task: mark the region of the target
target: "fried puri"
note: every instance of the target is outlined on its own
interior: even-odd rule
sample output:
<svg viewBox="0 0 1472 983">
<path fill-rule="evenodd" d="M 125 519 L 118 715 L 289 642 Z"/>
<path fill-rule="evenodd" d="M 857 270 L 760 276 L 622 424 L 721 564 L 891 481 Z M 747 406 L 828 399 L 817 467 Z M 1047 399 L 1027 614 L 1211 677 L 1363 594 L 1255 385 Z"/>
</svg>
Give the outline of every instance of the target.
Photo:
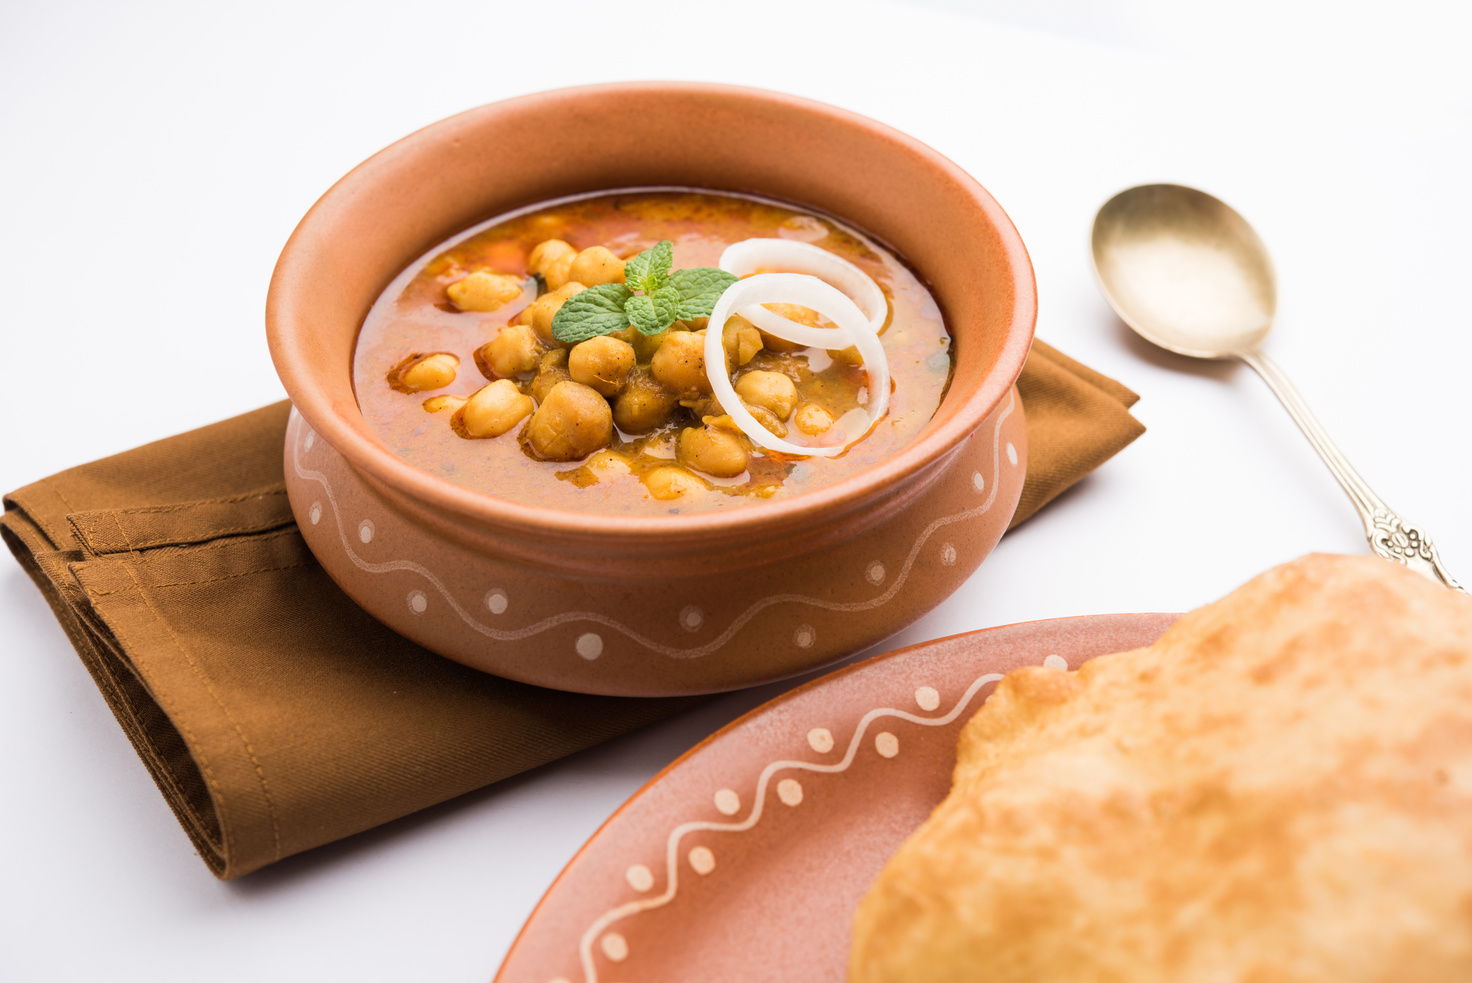
<svg viewBox="0 0 1472 983">
<path fill-rule="evenodd" d="M 979 981 L 990 983 L 1435 983 L 1472 980 L 1472 600 L 1377 557 L 1309 556 L 1263 574 L 1224 599 L 1184 617 L 1150 648 L 1094 659 L 1076 672 L 1031 667 L 1009 674 L 962 732 L 952 793 L 888 863 L 855 915 L 850 983 Z"/>
</svg>

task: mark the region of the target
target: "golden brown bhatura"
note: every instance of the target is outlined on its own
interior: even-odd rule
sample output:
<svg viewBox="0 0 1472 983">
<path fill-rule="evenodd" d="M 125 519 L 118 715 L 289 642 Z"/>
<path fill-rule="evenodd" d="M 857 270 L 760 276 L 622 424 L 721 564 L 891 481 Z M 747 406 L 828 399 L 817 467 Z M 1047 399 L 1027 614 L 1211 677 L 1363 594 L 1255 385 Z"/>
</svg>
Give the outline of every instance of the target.
<svg viewBox="0 0 1472 983">
<path fill-rule="evenodd" d="M 970 983 L 1236 983 L 1451 983 L 1472 979 L 1472 600 L 1381 558 L 1318 555 L 1267 572 L 1218 602 L 1186 615 L 1150 648 L 1093 659 L 1075 672 L 1038 667 L 1010 673 L 961 733 L 952 792 L 886 865 L 855 915 L 849 983 Z"/>
</svg>

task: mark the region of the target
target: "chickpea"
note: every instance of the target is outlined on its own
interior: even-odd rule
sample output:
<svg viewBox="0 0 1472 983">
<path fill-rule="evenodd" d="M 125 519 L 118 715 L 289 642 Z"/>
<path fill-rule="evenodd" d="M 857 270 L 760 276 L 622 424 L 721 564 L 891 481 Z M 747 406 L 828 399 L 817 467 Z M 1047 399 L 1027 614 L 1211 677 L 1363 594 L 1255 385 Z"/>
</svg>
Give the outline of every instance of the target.
<svg viewBox="0 0 1472 983">
<path fill-rule="evenodd" d="M 577 344 L 571 349 L 568 359 L 568 368 L 573 380 L 588 386 L 605 396 L 614 396 L 622 389 L 636 362 L 635 350 L 629 343 L 607 336 L 597 336 Z"/>
<path fill-rule="evenodd" d="M 729 431 L 711 426 L 705 426 L 700 428 L 686 428 L 680 434 L 677 451 L 679 460 L 689 468 L 718 477 L 734 477 L 747 469 L 748 455 L 743 439 Z"/>
<path fill-rule="evenodd" d="M 575 258 L 575 254 L 562 256 L 547 265 L 544 279 L 549 289 L 556 290 L 573 281 L 571 275 L 571 266 Z"/>
<path fill-rule="evenodd" d="M 819 327 L 818 313 L 803 306 L 777 303 L 763 305 L 769 310 L 798 323 L 812 327 Z M 777 337 L 761 330 L 760 334 L 765 348 L 778 352 L 790 352 L 800 350 L 804 345 Z"/>
<path fill-rule="evenodd" d="M 765 331 L 759 331 L 765 349 L 779 353 L 789 353 L 799 351 L 805 346 L 798 343 L 778 337 Z"/>
<path fill-rule="evenodd" d="M 817 312 L 804 306 L 782 303 L 772 303 L 764 305 L 768 310 L 792 321 L 812 327 L 819 327 L 819 316 Z"/>
<path fill-rule="evenodd" d="M 788 432 L 787 428 L 781 420 L 769 410 L 762 406 L 742 403 L 759 424 L 778 438 L 785 438 Z M 728 413 L 717 416 L 705 416 L 702 421 L 708 425 L 739 433 L 743 432 Z"/>
<path fill-rule="evenodd" d="M 454 411 L 459 409 L 466 402 L 466 398 L 459 396 L 444 394 L 427 398 L 422 404 L 424 409 L 428 412 L 434 413 L 441 412 L 447 409 Z"/>
<path fill-rule="evenodd" d="M 533 414 L 523 436 L 526 445 L 539 457 L 546 460 L 572 461 L 580 459 L 607 445 L 612 437 L 613 428 L 611 411 L 605 399 L 595 391 L 578 383 L 569 381 L 556 384 Z"/>
<path fill-rule="evenodd" d="M 707 488 L 698 477 L 683 468 L 671 466 L 661 466 L 650 470 L 644 474 L 641 480 L 652 497 L 661 500 L 672 500 L 705 492 Z"/>
<path fill-rule="evenodd" d="M 564 240 L 554 238 L 542 241 L 533 248 L 528 255 L 526 263 L 527 269 L 535 275 L 542 275 L 548 263 L 565 255 L 576 255 L 577 250 Z"/>
<path fill-rule="evenodd" d="M 593 246 L 577 254 L 569 269 L 570 279 L 588 286 L 610 283 L 625 283 L 624 262 L 604 246 Z"/>
<path fill-rule="evenodd" d="M 627 338 L 635 348 L 636 356 L 640 362 L 649 362 L 669 335 L 669 330 L 663 331 L 653 335 L 645 335 L 631 328 L 633 338 Z"/>
<path fill-rule="evenodd" d="M 613 418 L 619 429 L 628 434 L 641 434 L 654 430 L 668 421 L 677 404 L 674 395 L 641 369 L 630 376 L 626 385 L 613 403 Z"/>
<path fill-rule="evenodd" d="M 476 438 L 498 437 L 507 432 L 533 412 L 534 405 L 532 399 L 522 394 L 511 380 L 501 379 L 488 384 L 469 397 L 452 418 L 452 425 L 461 436 Z"/>
<path fill-rule="evenodd" d="M 761 334 L 750 321 L 739 315 L 733 315 L 724 324 L 722 339 L 729 365 L 744 366 L 764 347 Z"/>
<path fill-rule="evenodd" d="M 745 403 L 764 407 L 784 421 L 790 417 L 798 401 L 796 387 L 790 378 L 779 372 L 759 370 L 746 373 L 735 383 L 735 391 Z"/>
<path fill-rule="evenodd" d="M 816 436 L 824 433 L 833 426 L 834 420 L 830 413 L 823 407 L 815 403 L 806 402 L 797 407 L 794 421 L 798 429 L 805 434 Z"/>
<path fill-rule="evenodd" d="M 529 305 L 527 317 L 523 318 L 523 323 L 529 323 L 542 343 L 548 345 L 561 344 L 554 339 L 552 332 L 552 321 L 566 300 L 585 289 L 580 283 L 569 282 L 545 294 Z"/>
<path fill-rule="evenodd" d="M 702 418 L 708 416 L 721 416 L 726 412 L 717 398 L 711 395 L 679 399 L 679 404 L 689 410 L 691 415 L 696 418 Z"/>
<path fill-rule="evenodd" d="M 415 353 L 391 369 L 387 376 L 387 380 L 392 388 L 399 392 L 410 393 L 442 388 L 454 381 L 459 360 L 457 356 L 447 352 L 429 353 Z"/>
<path fill-rule="evenodd" d="M 742 403 L 745 407 L 762 426 L 779 438 L 786 437 L 788 430 L 783 421 L 765 407 L 757 405 Z"/>
<path fill-rule="evenodd" d="M 487 312 L 494 311 L 523 295 L 524 281 L 519 277 L 485 271 L 475 271 L 449 286 L 446 290 L 450 300 L 461 311 Z"/>
<path fill-rule="evenodd" d="M 477 349 L 475 359 L 483 374 L 490 378 L 515 376 L 536 370 L 543 349 L 533 330 L 527 325 L 509 325 L 501 330 L 494 339 Z"/>
<path fill-rule="evenodd" d="M 578 255 L 578 251 L 565 241 L 558 239 L 550 239 L 538 244 L 528 256 L 527 267 L 530 272 L 541 276 L 550 290 L 556 290 L 568 283 L 571 265 Z"/>
<path fill-rule="evenodd" d="M 614 451 L 605 449 L 597 452 L 590 457 L 586 466 L 592 473 L 598 476 L 611 478 L 631 474 L 631 467 L 627 459 L 622 455 Z"/>
<path fill-rule="evenodd" d="M 711 388 L 705 369 L 704 350 L 705 332 L 670 331 L 651 360 L 651 371 L 656 379 L 677 393 L 711 393 Z"/>
<path fill-rule="evenodd" d="M 544 402 L 551 389 L 561 382 L 570 381 L 571 377 L 567 369 L 567 349 L 553 349 L 543 354 L 538 365 L 537 373 L 531 383 L 529 394 L 539 403 Z"/>
</svg>

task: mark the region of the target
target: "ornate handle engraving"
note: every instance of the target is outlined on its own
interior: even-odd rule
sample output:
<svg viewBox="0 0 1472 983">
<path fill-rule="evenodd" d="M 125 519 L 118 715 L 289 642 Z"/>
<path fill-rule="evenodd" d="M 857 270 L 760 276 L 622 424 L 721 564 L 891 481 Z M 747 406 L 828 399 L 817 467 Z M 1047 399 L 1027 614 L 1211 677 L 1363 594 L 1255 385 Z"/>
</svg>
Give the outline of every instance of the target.
<svg viewBox="0 0 1472 983">
<path fill-rule="evenodd" d="M 1438 580 L 1450 588 L 1466 591 L 1451 576 L 1442 563 L 1431 539 L 1419 528 L 1409 524 L 1385 507 L 1375 509 L 1368 537 L 1372 550 L 1380 556 L 1397 561 L 1432 579 Z"/>
<path fill-rule="evenodd" d="M 1360 514 L 1371 549 L 1379 556 L 1399 562 L 1413 570 L 1452 589 L 1465 592 L 1445 568 L 1429 536 L 1421 529 L 1405 521 L 1374 493 L 1333 442 L 1301 396 L 1279 367 L 1260 351 L 1254 349 L 1235 353 L 1258 373 L 1282 403 L 1339 482 Z"/>
</svg>

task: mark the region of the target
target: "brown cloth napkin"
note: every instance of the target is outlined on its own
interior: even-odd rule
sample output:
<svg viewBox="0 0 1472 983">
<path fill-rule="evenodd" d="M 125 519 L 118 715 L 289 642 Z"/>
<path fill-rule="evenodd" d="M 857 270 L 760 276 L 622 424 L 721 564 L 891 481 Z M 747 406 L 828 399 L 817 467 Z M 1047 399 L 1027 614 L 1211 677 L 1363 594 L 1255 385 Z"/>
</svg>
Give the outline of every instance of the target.
<svg viewBox="0 0 1472 983">
<path fill-rule="evenodd" d="M 44 594 L 105 698 L 211 871 L 227 880 L 293 854 L 353 834 L 513 775 L 693 706 L 700 698 L 640 699 L 589 696 L 542 689 L 483 674 L 433 654 L 387 630 L 351 602 L 317 565 L 295 528 L 282 483 L 282 445 L 289 404 L 284 402 L 53 475 L 7 495 L 0 533 Z M 1038 342 L 1019 381 L 1028 425 L 1029 472 L 1014 526 L 1144 432 L 1126 410 L 1137 398 L 1132 392 Z"/>
</svg>

